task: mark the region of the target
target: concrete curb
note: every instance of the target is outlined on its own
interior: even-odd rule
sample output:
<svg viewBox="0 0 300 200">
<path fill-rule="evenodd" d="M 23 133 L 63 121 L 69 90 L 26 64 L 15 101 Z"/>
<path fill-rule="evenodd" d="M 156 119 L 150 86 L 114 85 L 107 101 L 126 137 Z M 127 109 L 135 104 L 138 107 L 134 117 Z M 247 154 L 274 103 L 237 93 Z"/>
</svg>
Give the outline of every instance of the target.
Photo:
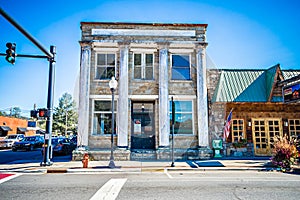
<svg viewBox="0 0 300 200">
<path fill-rule="evenodd" d="M 122 168 L 109 169 L 111 168 L 103 168 L 99 169 L 91 168 L 78 168 L 60 169 L 62 168 L 56 169 L 48 169 L 47 168 L 46 173 L 144 173 L 151 172 L 149 173 L 158 172 L 163 172 L 166 170 L 171 172 L 182 171 L 190 172 L 209 171 L 250 171 L 248 170 L 255 171 L 277 171 L 276 168 L 253 167 L 207 167 L 191 168 L 179 167 L 175 168 L 169 167 L 154 167 L 146 168 L 148 167 L 142 168 L 132 168 L 128 167 L 124 168 L 120 167 Z"/>
</svg>

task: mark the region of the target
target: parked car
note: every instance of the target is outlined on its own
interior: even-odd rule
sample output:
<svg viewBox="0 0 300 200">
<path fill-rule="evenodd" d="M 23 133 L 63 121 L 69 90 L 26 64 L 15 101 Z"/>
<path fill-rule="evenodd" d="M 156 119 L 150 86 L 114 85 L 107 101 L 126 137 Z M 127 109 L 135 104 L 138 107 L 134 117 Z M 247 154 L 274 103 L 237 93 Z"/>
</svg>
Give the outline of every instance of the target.
<svg viewBox="0 0 300 200">
<path fill-rule="evenodd" d="M 13 144 L 16 142 L 22 141 L 25 137 L 25 135 L 23 134 L 12 134 L 14 135 L 10 135 L 6 136 L 4 140 L 0 141 L 0 148 L 12 148 Z"/>
<path fill-rule="evenodd" d="M 56 155 L 60 154 L 61 155 L 66 155 L 71 154 L 74 149 L 76 148 L 76 144 L 75 144 L 69 139 L 65 137 L 58 137 L 56 138 L 52 138 L 52 140 L 53 154 Z"/>
<path fill-rule="evenodd" d="M 40 136 L 28 136 L 23 139 L 23 140 L 19 142 L 15 142 L 12 147 L 12 151 L 23 150 L 31 151 L 37 148 L 41 148 L 44 143 L 44 137 Z"/>
<path fill-rule="evenodd" d="M 77 135 L 73 135 L 68 138 L 72 141 L 70 142 L 73 142 L 77 147 Z"/>
</svg>

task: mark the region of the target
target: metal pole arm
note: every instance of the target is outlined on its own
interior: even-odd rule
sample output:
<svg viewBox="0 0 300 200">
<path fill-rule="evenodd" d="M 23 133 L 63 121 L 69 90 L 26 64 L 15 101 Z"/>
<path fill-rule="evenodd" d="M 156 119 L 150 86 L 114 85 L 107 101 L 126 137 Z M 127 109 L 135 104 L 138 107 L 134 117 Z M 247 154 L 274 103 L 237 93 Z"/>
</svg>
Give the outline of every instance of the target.
<svg viewBox="0 0 300 200">
<path fill-rule="evenodd" d="M 39 55 L 35 55 L 21 54 L 16 54 L 16 57 L 33 58 L 44 58 L 49 59 L 49 57 L 47 56 Z M 0 56 L 6 56 L 6 54 L 2 53 L 0 53 Z"/>
<path fill-rule="evenodd" d="M 0 7 L 0 14 L 7 20 L 16 28 L 26 37 L 40 49 L 49 59 L 53 57 L 55 57 L 45 49 L 36 39 L 32 36 L 23 28 L 13 19 Z"/>
</svg>

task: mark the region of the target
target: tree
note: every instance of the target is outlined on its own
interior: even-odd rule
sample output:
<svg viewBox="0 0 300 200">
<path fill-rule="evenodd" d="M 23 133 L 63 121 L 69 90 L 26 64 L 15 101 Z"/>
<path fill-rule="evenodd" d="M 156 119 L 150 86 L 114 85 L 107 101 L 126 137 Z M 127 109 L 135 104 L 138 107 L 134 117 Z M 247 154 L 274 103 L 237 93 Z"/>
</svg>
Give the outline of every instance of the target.
<svg viewBox="0 0 300 200">
<path fill-rule="evenodd" d="M 6 113 L 2 111 L 0 111 L 0 116 L 6 116 Z"/>
<path fill-rule="evenodd" d="M 18 107 L 13 107 L 11 110 L 11 114 L 10 115 L 16 118 L 21 118 L 21 109 Z"/>
<path fill-rule="evenodd" d="M 71 131 L 74 134 L 78 133 L 77 132 L 77 128 L 78 116 L 75 101 L 73 100 L 71 95 L 67 93 L 64 93 L 61 98 L 59 98 L 59 106 L 54 108 L 53 119 L 53 132 L 57 132 L 62 134 L 63 135 L 64 135 Z"/>
</svg>

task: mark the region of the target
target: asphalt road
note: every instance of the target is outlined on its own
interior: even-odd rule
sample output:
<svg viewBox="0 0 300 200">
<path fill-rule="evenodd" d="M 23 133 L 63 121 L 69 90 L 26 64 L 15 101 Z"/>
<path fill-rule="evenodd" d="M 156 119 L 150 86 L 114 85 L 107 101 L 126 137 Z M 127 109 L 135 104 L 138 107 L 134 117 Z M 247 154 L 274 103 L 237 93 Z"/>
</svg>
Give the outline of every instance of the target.
<svg viewBox="0 0 300 200">
<path fill-rule="evenodd" d="M 299 199 L 300 195 L 300 176 L 291 174 L 275 172 L 237 171 L 211 171 L 193 172 L 175 171 L 177 172 L 153 173 L 137 173 L 123 174 L 119 173 L 99 174 L 24 174 L 0 184 L 0 196 L 2 200 L 11 199 L 33 200 L 38 199 L 57 199 L 72 200 L 107 199 L 130 200 L 177 199 L 181 200 L 192 199 L 218 199 L 227 200 L 238 199 L 236 200 L 270 199 L 274 200 L 279 199 Z"/>
<path fill-rule="evenodd" d="M 10 150 L 12 149 L 1 149 L 0 152 L 0 164 L 8 164 L 27 163 L 38 163 L 42 161 L 43 159 L 40 147 L 39 149 L 35 149 L 34 151 L 20 151 L 14 152 Z M 71 160 L 71 155 L 66 155 L 68 156 L 54 156 L 53 159 L 54 162 L 62 162 L 66 161 L 66 162 Z"/>
</svg>

